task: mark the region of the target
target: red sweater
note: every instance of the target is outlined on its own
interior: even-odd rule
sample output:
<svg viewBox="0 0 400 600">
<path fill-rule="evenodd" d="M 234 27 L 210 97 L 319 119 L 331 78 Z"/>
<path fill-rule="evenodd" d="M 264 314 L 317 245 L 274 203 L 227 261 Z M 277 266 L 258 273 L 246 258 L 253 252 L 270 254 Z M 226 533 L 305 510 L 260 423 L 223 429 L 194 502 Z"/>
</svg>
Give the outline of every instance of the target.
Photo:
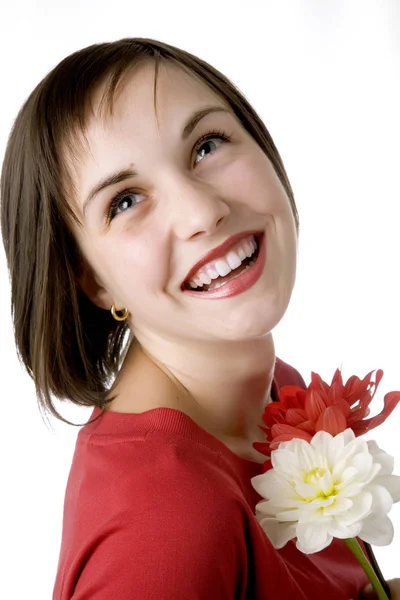
<svg viewBox="0 0 400 600">
<path fill-rule="evenodd" d="M 255 600 L 259 599 L 340 600 L 356 599 L 367 582 L 364 573 L 343 542 L 336 540 L 324 551 L 311 555 L 301 554 L 292 540 L 280 551 L 274 549 L 254 516 L 255 504 L 262 499 L 252 487 L 250 479 L 261 472 L 261 465 L 239 457 L 182 412 L 168 408 L 158 408 L 139 414 L 106 413 L 94 424 L 86 425 L 79 431 L 65 495 L 61 549 L 52 600 Z M 291 384 L 307 387 L 296 370 L 277 358 L 272 389 L 273 398 L 281 386 Z M 89 421 L 101 412 L 95 407 Z"/>
</svg>

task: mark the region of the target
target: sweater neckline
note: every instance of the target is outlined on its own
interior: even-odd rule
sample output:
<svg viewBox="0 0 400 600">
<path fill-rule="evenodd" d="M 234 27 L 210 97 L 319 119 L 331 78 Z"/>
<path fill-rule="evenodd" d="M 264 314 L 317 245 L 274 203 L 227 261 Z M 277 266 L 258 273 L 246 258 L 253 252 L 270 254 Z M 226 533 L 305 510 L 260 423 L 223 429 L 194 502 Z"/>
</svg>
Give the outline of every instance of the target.
<svg viewBox="0 0 400 600">
<path fill-rule="evenodd" d="M 88 421 L 77 435 L 91 437 L 91 442 L 100 443 L 110 443 L 110 438 L 118 439 L 133 434 L 137 436 L 145 435 L 150 431 L 156 431 L 179 435 L 205 446 L 222 456 L 230 462 L 240 465 L 248 471 L 257 472 L 261 471 L 262 463 L 256 462 L 238 455 L 216 437 L 203 428 L 189 416 L 185 413 L 177 409 L 168 407 L 159 407 L 139 413 L 124 413 L 107 411 L 93 423 L 89 423 L 101 414 L 101 409 L 95 406 Z M 271 387 L 271 395 L 272 401 L 279 401 L 279 389 L 274 375 Z"/>
</svg>

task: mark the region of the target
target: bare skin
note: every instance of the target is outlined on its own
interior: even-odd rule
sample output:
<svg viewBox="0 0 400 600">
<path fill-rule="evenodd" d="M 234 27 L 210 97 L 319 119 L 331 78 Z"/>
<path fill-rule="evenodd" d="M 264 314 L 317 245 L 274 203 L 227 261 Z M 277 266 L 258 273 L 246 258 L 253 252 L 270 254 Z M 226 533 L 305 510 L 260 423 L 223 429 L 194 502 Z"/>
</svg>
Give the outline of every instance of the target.
<svg viewBox="0 0 400 600">
<path fill-rule="evenodd" d="M 240 456 L 261 462 L 265 458 L 252 448 L 252 442 L 263 438 L 258 427 L 265 405 L 269 400 L 276 359 L 272 331 L 286 312 L 294 285 L 297 259 L 297 236 L 290 202 L 269 160 L 222 100 L 204 85 L 176 68 L 164 65 L 159 72 L 156 116 L 153 99 L 154 67 L 148 64 L 133 75 L 117 96 L 112 115 L 98 115 L 98 106 L 102 90 L 93 99 L 94 112 L 86 132 L 87 144 L 75 164 L 74 181 L 77 194 L 74 207 L 84 224 L 74 232 L 89 266 L 79 284 L 93 303 L 109 312 L 111 305 L 130 310 L 129 325 L 137 341 L 128 354 L 113 390 L 118 396 L 108 409 L 123 412 L 140 412 L 165 405 L 183 411 Z M 234 234 L 254 230 L 265 231 L 267 264 L 261 277 L 253 287 L 231 299 L 202 300 L 182 294 L 181 285 L 190 268 L 207 252 Z M 122 169 L 134 169 L 135 174 L 99 192 L 84 214 L 83 207 L 90 190 L 103 178 Z M 187 139 L 182 139 L 185 127 L 196 112 L 210 106 L 220 108 L 198 120 Z M 116 195 L 126 191 L 117 204 L 114 218 L 109 222 L 104 216 Z M 217 136 L 221 130 L 229 136 L 229 142 Z"/>
<path fill-rule="evenodd" d="M 251 438 L 251 443 L 233 436 L 222 435 L 218 429 L 198 403 L 194 402 L 185 388 L 166 368 L 153 357 L 149 357 L 146 351 L 138 342 L 134 341 L 129 355 L 123 364 L 124 374 L 120 373 L 113 387 L 110 391 L 110 395 L 118 394 L 116 399 L 106 409 L 115 412 L 127 413 L 132 412 L 139 413 L 159 407 L 167 407 L 179 410 L 190 417 L 200 426 L 220 440 L 237 455 L 247 460 L 260 463 L 265 462 L 265 455 L 259 453 L 252 446 L 253 441 L 265 441 L 265 436 L 259 428 L 263 423 L 261 419 L 256 423 Z M 132 398 L 135 398 L 134 410 L 132 410 Z M 266 402 L 271 400 L 269 396 Z"/>
</svg>

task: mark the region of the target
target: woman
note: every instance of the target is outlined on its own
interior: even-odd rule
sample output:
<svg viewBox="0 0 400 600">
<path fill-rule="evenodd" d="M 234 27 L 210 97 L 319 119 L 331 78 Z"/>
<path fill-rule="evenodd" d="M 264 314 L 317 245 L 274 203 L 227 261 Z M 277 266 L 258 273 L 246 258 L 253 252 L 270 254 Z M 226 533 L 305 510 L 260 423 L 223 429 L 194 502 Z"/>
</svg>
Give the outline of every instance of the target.
<svg viewBox="0 0 400 600">
<path fill-rule="evenodd" d="M 260 472 L 264 458 L 251 444 L 264 438 L 259 427 L 264 406 L 275 399 L 282 384 L 306 385 L 297 371 L 276 357 L 271 332 L 285 314 L 295 281 L 299 220 L 293 195 L 282 161 L 265 126 L 246 100 L 223 75 L 199 59 L 183 51 L 153 40 L 130 39 L 92 46 L 65 58 L 34 90 L 18 116 L 8 144 L 2 172 L 2 232 L 11 275 L 16 339 L 19 351 L 34 380 L 42 407 L 60 419 L 49 395 L 94 408 L 91 418 L 79 433 L 66 491 L 61 549 L 53 596 L 54 600 L 186 599 L 322 598 L 346 600 L 357 597 L 367 582 L 364 573 L 340 541 L 314 556 L 299 553 L 292 542 L 278 552 L 271 545 L 253 515 L 259 498 L 249 480 Z"/>
</svg>

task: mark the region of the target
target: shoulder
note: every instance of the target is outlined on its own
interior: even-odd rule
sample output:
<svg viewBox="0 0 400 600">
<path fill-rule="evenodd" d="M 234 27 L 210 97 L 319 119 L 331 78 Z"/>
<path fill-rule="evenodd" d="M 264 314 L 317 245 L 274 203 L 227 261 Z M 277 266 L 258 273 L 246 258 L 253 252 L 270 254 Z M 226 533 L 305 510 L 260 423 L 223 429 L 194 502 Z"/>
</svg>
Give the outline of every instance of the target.
<svg viewBox="0 0 400 600">
<path fill-rule="evenodd" d="M 77 454 L 82 457 L 84 465 L 78 463 L 72 468 L 71 478 L 80 477 L 79 500 L 80 508 L 102 499 L 96 511 L 97 524 L 109 521 L 111 516 L 127 523 L 134 523 L 138 530 L 147 530 L 156 536 L 166 534 L 170 529 L 175 536 L 188 526 L 191 530 L 215 523 L 212 531 L 202 533 L 203 538 L 209 535 L 218 535 L 218 529 L 228 513 L 239 521 L 243 504 L 235 474 L 227 469 L 227 465 L 218 452 L 195 439 L 189 439 L 179 434 L 154 430 L 147 433 L 143 438 L 134 440 L 129 437 L 124 441 L 120 438 L 114 443 L 96 443 L 94 436 L 81 442 L 87 448 Z M 71 479 L 69 486 L 72 494 L 76 496 L 76 488 Z M 84 467 L 85 477 L 81 479 L 81 467 Z"/>
<path fill-rule="evenodd" d="M 277 357 L 275 367 L 274 378 L 277 384 L 278 388 L 288 385 L 295 385 L 306 389 L 307 385 L 304 380 L 302 376 L 296 368 Z"/>
<path fill-rule="evenodd" d="M 75 596 L 79 600 L 93 599 L 100 600 L 127 600 L 131 598 L 233 598 L 238 579 L 246 570 L 246 548 L 243 536 L 245 513 L 239 500 L 230 492 L 216 453 L 209 456 L 202 446 L 197 447 L 194 441 L 187 444 L 178 439 L 158 439 L 157 435 L 148 435 L 145 442 L 133 444 L 123 451 L 107 447 L 106 452 L 120 452 L 120 461 L 113 461 L 112 470 L 97 463 L 97 481 L 83 483 L 80 489 L 79 529 L 74 550 L 75 564 L 80 563 L 79 581 L 75 581 Z"/>
<path fill-rule="evenodd" d="M 245 518 L 243 506 L 234 481 L 227 477 L 225 466 L 219 459 L 218 454 L 193 442 L 181 441 L 175 444 L 163 443 L 148 439 L 152 449 L 147 460 L 138 467 L 127 488 L 121 491 L 120 497 L 125 499 L 124 509 L 135 532 L 151 538 L 153 543 L 165 544 L 165 540 L 174 547 L 179 546 L 181 554 L 203 556 L 207 553 L 223 551 L 223 541 L 230 537 L 238 542 L 242 532 Z"/>
<path fill-rule="evenodd" d="M 175 530 L 189 522 L 196 520 L 199 527 L 201 521 L 214 522 L 218 528 L 217 521 L 222 519 L 228 511 L 240 510 L 237 491 L 237 482 L 227 471 L 226 464 L 217 452 L 197 441 L 163 432 L 153 432 L 147 436 L 139 456 L 135 457 L 134 472 L 127 470 L 126 490 L 121 490 L 121 496 L 128 501 L 130 509 L 136 510 L 140 507 L 139 516 L 145 513 L 150 515 L 162 505 L 164 511 L 173 511 L 172 519 L 176 519 Z M 160 528 L 170 527 L 172 521 L 168 523 L 159 523 Z M 130 493 L 133 486 L 135 493 L 134 503 Z"/>
</svg>

